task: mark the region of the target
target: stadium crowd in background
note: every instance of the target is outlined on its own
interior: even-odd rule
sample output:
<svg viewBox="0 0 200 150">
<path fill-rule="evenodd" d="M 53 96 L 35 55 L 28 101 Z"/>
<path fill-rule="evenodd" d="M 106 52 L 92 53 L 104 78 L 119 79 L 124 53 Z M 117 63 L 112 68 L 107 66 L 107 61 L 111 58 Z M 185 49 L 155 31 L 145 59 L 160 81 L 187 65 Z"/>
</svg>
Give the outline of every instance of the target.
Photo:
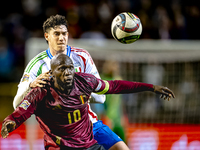
<svg viewBox="0 0 200 150">
<path fill-rule="evenodd" d="M 57 13 L 65 16 L 69 22 L 70 38 L 88 38 L 91 36 L 98 38 L 112 38 L 110 30 L 110 26 L 113 18 L 118 14 L 125 11 L 131 12 L 137 15 L 141 20 L 143 27 L 143 31 L 140 39 L 199 39 L 199 35 L 194 33 L 200 33 L 200 7 L 196 1 L 192 0 L 189 3 L 185 0 L 172 0 L 170 1 L 166 0 L 162 1 L 148 0 L 138 0 L 134 1 L 130 0 L 94 0 L 96 1 L 88 0 L 84 1 L 78 0 L 64 0 L 50 1 L 46 2 L 45 0 L 16 0 L 12 2 L 12 6 L 10 5 L 10 1 L 3 1 L 0 6 L 0 38 L 7 42 L 3 46 L 0 42 L 0 65 L 5 63 L 7 69 L 3 71 L 0 68 L 0 82 L 19 81 L 24 67 L 24 61 L 25 43 L 28 38 L 33 37 L 43 37 L 42 26 L 43 21 L 51 15 L 57 14 Z M 15 74 L 15 77 L 8 75 L 9 73 Z"/>
</svg>

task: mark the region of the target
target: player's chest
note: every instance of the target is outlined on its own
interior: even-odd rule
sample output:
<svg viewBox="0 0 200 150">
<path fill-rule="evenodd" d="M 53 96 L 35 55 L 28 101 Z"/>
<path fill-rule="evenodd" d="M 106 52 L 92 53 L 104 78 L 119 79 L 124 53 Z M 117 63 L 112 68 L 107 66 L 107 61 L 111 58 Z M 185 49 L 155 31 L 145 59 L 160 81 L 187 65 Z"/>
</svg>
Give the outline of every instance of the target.
<svg viewBox="0 0 200 150">
<path fill-rule="evenodd" d="M 89 94 L 79 90 L 78 88 L 74 87 L 72 91 L 71 90 L 70 94 L 63 94 L 55 92 L 52 92 L 53 102 L 53 104 L 51 101 L 50 105 L 53 107 L 68 108 L 75 108 L 87 103 L 89 99 L 90 95 Z"/>
<path fill-rule="evenodd" d="M 76 107 L 78 105 L 82 105 L 88 103 L 89 97 L 89 95 L 79 91 L 73 91 L 69 94 L 71 95 L 65 96 L 59 96 L 59 101 L 60 101 L 66 106 L 73 106 L 71 107 L 75 106 Z"/>
</svg>

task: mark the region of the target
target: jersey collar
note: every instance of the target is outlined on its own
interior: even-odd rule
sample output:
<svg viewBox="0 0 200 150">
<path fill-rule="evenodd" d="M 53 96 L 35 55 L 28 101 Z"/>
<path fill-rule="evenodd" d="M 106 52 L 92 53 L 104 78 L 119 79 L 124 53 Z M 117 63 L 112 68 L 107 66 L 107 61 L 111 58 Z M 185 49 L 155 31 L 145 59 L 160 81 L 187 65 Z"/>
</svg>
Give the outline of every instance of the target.
<svg viewBox="0 0 200 150">
<path fill-rule="evenodd" d="M 67 52 L 66 55 L 70 57 L 71 52 L 71 48 L 68 44 L 66 50 L 67 48 Z M 49 47 L 46 51 L 46 52 L 50 59 L 54 58 L 53 57 L 51 53 L 50 54 L 50 50 Z"/>
</svg>

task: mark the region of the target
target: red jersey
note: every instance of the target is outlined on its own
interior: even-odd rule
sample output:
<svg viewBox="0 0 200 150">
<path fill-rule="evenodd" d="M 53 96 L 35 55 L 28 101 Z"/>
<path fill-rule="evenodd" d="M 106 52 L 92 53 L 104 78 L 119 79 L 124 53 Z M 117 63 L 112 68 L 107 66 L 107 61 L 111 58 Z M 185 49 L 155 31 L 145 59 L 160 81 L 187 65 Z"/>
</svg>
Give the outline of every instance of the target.
<svg viewBox="0 0 200 150">
<path fill-rule="evenodd" d="M 36 118 L 45 134 L 44 138 L 46 146 L 51 145 L 58 145 L 76 148 L 88 148 L 97 142 L 93 137 L 92 124 L 89 118 L 88 113 L 88 107 L 87 103 L 91 93 L 94 92 L 101 94 L 116 94 L 131 93 L 143 91 L 153 91 L 153 85 L 149 84 L 127 81 L 118 80 L 112 81 L 106 81 L 99 79 L 94 76 L 90 74 L 84 73 L 75 73 L 74 80 L 74 84 L 70 94 L 61 93 L 55 89 L 52 83 L 50 83 L 51 85 L 45 88 L 34 88 L 24 99 L 19 106 L 11 115 L 7 117 L 4 121 L 11 120 L 16 122 L 16 128 L 18 127 L 33 114 L 35 114 Z"/>
</svg>

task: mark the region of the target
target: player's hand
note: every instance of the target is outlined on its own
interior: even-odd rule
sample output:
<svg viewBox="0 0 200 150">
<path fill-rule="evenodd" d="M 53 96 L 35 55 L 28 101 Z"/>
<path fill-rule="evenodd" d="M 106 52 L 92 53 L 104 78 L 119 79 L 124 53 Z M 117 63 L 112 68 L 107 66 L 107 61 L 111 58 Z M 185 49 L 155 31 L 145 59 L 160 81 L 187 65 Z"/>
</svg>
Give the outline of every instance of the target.
<svg viewBox="0 0 200 150">
<path fill-rule="evenodd" d="M 16 123 L 13 121 L 6 121 L 8 122 L 4 122 L 2 125 L 1 134 L 3 138 L 8 138 L 6 137 L 10 134 L 8 133 L 12 131 L 15 129 Z"/>
<path fill-rule="evenodd" d="M 44 87 L 47 83 L 47 81 L 50 77 L 49 71 L 44 73 L 40 74 L 32 83 L 31 82 L 29 86 L 32 88 L 39 87 Z"/>
<path fill-rule="evenodd" d="M 171 97 L 175 98 L 175 96 L 173 92 L 171 90 L 166 87 L 161 86 L 157 85 L 154 85 L 153 88 L 154 88 L 154 92 L 157 94 L 161 94 L 161 97 L 159 97 L 164 99 L 164 100 L 168 99 L 168 102 L 171 98 Z"/>
</svg>

